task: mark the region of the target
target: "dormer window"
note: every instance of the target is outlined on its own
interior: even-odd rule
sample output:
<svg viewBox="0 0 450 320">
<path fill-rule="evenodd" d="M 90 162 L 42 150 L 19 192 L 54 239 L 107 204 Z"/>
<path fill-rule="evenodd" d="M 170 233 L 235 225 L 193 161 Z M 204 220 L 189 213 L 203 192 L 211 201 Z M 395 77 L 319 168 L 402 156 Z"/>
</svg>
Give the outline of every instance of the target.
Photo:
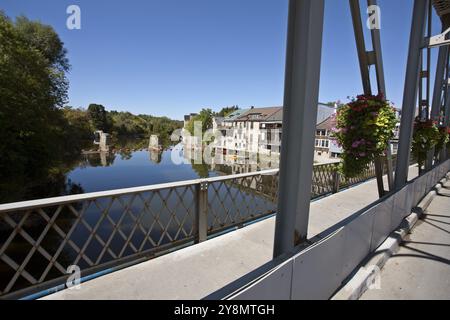
<svg viewBox="0 0 450 320">
<path fill-rule="evenodd" d="M 258 119 L 261 117 L 261 114 L 257 113 L 259 114 L 249 114 L 249 119 L 253 120 L 257 120 Z"/>
</svg>

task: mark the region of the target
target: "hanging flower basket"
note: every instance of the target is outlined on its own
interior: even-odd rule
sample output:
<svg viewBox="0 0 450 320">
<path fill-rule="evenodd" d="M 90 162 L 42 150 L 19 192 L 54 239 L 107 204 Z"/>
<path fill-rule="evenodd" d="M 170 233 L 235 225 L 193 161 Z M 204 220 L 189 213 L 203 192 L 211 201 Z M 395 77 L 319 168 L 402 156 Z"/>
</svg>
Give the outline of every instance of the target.
<svg viewBox="0 0 450 320">
<path fill-rule="evenodd" d="M 369 95 L 360 95 L 349 103 L 339 108 L 337 112 L 336 127 L 334 134 L 338 141 L 339 145 L 343 148 L 342 161 L 340 170 L 348 178 L 354 177 L 361 173 L 377 157 L 383 155 L 388 145 L 389 140 L 393 138 L 395 126 L 397 121 L 394 108 L 386 101 L 382 95 L 375 96 Z"/>
<path fill-rule="evenodd" d="M 450 127 L 447 127 L 447 134 L 449 138 L 447 141 L 446 145 L 447 149 L 450 149 Z"/>
<path fill-rule="evenodd" d="M 447 145 L 450 140 L 449 137 L 449 128 L 447 127 L 439 127 L 439 138 L 435 147 L 435 155 L 439 154 L 445 145 Z"/>
<path fill-rule="evenodd" d="M 437 145 L 440 139 L 440 132 L 437 126 L 437 122 L 430 120 L 421 120 L 417 117 L 414 123 L 414 129 L 412 145 L 412 153 L 414 157 L 418 162 L 419 166 L 423 166 L 427 158 L 427 155 L 430 150 Z"/>
</svg>

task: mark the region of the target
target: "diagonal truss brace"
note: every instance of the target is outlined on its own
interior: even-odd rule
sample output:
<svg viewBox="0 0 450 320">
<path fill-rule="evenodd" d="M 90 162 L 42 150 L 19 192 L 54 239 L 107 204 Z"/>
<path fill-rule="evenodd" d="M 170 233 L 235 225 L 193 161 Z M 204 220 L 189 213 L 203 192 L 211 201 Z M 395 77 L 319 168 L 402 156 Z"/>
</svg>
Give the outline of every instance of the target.
<svg viewBox="0 0 450 320">
<path fill-rule="evenodd" d="M 432 48 L 450 45 L 450 39 L 446 39 L 448 34 L 450 33 L 450 28 L 448 28 L 448 29 L 442 32 L 442 33 L 425 39 L 423 48 Z"/>
</svg>

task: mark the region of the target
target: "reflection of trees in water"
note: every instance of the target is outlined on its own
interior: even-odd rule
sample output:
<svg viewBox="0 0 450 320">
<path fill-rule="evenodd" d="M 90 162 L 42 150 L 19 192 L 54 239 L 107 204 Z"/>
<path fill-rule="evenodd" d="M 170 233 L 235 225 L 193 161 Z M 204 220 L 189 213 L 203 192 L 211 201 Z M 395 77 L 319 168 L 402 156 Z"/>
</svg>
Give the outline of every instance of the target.
<svg viewBox="0 0 450 320">
<path fill-rule="evenodd" d="M 200 178 L 208 178 L 209 176 L 209 165 L 203 163 L 201 164 L 197 164 L 193 163 L 196 161 L 192 160 L 191 159 L 191 164 L 192 168 L 197 174 Z"/>
<path fill-rule="evenodd" d="M 81 167 L 105 167 L 113 165 L 115 160 L 116 156 L 114 153 L 108 152 L 100 152 L 96 153 L 92 153 L 83 155 L 83 160 L 80 164 Z"/>
<path fill-rule="evenodd" d="M 54 167 L 46 171 L 32 177 L 30 176 L 15 176 L 7 179 L 3 179 L 0 183 L 0 203 L 5 203 L 28 200 L 52 197 L 71 194 L 85 193 L 82 186 L 74 183 L 67 179 L 67 173 L 71 171 L 78 165 L 80 160 L 78 158 L 66 164 L 62 164 L 58 167 Z"/>
</svg>

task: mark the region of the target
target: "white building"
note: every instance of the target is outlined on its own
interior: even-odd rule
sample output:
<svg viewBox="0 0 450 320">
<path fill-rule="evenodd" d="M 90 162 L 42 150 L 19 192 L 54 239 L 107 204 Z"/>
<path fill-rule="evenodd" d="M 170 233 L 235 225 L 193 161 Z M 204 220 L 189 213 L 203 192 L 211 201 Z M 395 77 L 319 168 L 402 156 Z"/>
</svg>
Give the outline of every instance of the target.
<svg viewBox="0 0 450 320">
<path fill-rule="evenodd" d="M 258 154 L 267 155 L 279 155 L 280 151 L 282 131 L 282 125 L 283 107 L 268 107 L 266 108 L 253 108 L 242 110 L 238 110 L 224 118 L 216 118 L 213 122 L 213 130 L 217 137 L 215 144 L 216 151 L 223 154 L 247 157 Z M 319 104 L 318 108 L 317 123 L 321 123 L 335 113 L 335 108 L 324 104 Z"/>
</svg>

